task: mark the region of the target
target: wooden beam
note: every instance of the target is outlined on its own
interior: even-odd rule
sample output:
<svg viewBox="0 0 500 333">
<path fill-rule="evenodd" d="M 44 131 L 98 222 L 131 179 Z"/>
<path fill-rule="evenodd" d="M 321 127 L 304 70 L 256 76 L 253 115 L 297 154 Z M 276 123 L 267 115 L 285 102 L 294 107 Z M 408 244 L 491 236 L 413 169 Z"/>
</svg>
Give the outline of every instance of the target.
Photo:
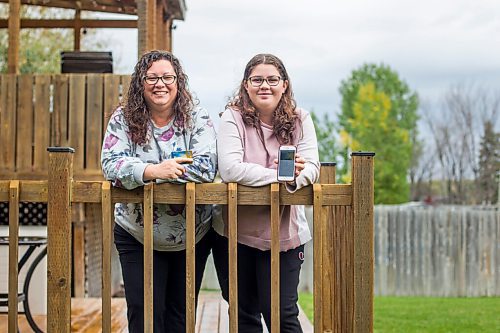
<svg viewBox="0 0 500 333">
<path fill-rule="evenodd" d="M 148 43 L 148 51 L 152 49 L 156 49 L 157 48 L 156 43 L 157 45 L 156 32 L 156 23 L 157 1 L 159 0 L 151 0 L 153 1 L 148 1 L 147 16 L 147 31 L 146 31 Z"/>
<path fill-rule="evenodd" d="M 172 30 L 173 16 L 169 12 L 170 9 L 168 4 L 163 0 L 158 0 L 157 6 L 156 29 L 156 43 L 155 48 L 165 50 L 172 52 Z"/>
<path fill-rule="evenodd" d="M 138 59 L 140 58 L 147 48 L 147 38 L 146 34 L 147 24 L 147 0 L 137 0 L 137 4 L 138 26 Z"/>
<path fill-rule="evenodd" d="M 172 52 L 173 49 L 172 44 L 172 31 L 173 21 L 172 19 L 168 19 L 165 23 L 165 35 L 164 37 L 165 49 L 171 52 Z"/>
<path fill-rule="evenodd" d="M 111 281 L 112 277 L 111 268 L 111 255 L 113 228 L 113 206 L 111 202 L 111 182 L 102 182 L 102 189 L 102 246 L 102 291 L 101 295 L 102 301 L 102 332 L 111 332 L 111 319 L 112 315 L 111 306 L 111 298 L 112 294 L 111 289 Z"/>
<path fill-rule="evenodd" d="M 196 187 L 195 183 L 186 183 L 186 204 L 185 208 L 186 220 L 186 292 L 186 333 L 195 333 L 195 325 L 194 325 L 196 316 L 195 303 L 195 279 L 196 275 L 195 268 L 195 223 L 196 209 L 195 211 L 196 195 L 195 193 Z"/>
<path fill-rule="evenodd" d="M 154 48 L 156 31 L 155 25 L 156 17 L 156 1 L 141 0 L 137 0 L 138 28 L 138 58 L 148 51 Z"/>
<path fill-rule="evenodd" d="M 12 180 L 9 185 L 9 260 L 8 295 L 8 333 L 17 333 L 18 329 L 18 272 L 18 260 L 19 248 L 18 244 L 19 238 L 19 202 L 20 184 L 18 180 Z"/>
<path fill-rule="evenodd" d="M 161 0 L 157 0 L 156 23 L 156 27 L 155 25 L 156 31 L 156 39 L 155 44 L 157 49 L 166 50 L 166 42 L 165 44 L 166 36 L 166 30 L 165 32 L 166 26 L 165 11 L 166 7 L 165 3 Z"/>
<path fill-rule="evenodd" d="M 74 28 L 74 20 L 70 19 L 20 19 L 20 29 L 31 28 Z M 118 20 L 80 19 L 80 27 L 83 28 L 137 28 L 137 20 Z M 8 20 L 4 19 L 0 19 L 0 28 L 8 28 Z"/>
<path fill-rule="evenodd" d="M 79 51 L 80 49 L 81 26 L 80 20 L 81 12 L 79 9 L 78 9 L 75 10 L 74 27 L 74 51 Z"/>
<path fill-rule="evenodd" d="M 228 245 L 229 267 L 229 331 L 233 333 L 238 333 L 238 286 L 237 282 L 238 278 L 237 267 L 237 192 L 237 183 L 229 183 L 227 188 L 228 194 Z"/>
<path fill-rule="evenodd" d="M 144 214 L 144 242 L 143 247 L 144 251 L 143 255 L 144 261 L 144 273 L 143 271 L 144 279 L 143 291 L 144 303 L 144 333 L 153 333 L 153 276 L 154 272 L 153 267 L 153 213 L 154 183 L 149 183 L 144 186 L 143 200 L 144 200 L 143 208 Z"/>
<path fill-rule="evenodd" d="M 33 5 L 37 6 L 50 7 L 70 9 L 78 9 L 88 11 L 101 12 L 120 13 L 118 14 L 136 15 L 137 11 L 136 7 L 132 3 L 129 5 L 120 5 L 116 2 L 111 2 L 104 4 L 100 4 L 95 1 L 78 1 L 56 0 L 20 0 L 20 3 L 24 5 Z M 0 2 L 8 2 L 12 0 L 0 0 Z"/>
<path fill-rule="evenodd" d="M 20 35 L 20 10 L 21 0 L 9 0 L 9 13 L 8 26 L 9 32 L 8 59 L 8 65 L 7 72 L 11 74 L 17 74 L 19 71 L 19 57 Z"/>
<path fill-rule="evenodd" d="M 354 299 L 353 332 L 373 332 L 374 265 L 374 226 L 373 228 L 374 218 L 374 153 L 366 152 L 352 152 L 352 167 L 353 205 L 354 256 L 355 260 L 354 265 Z"/>
<path fill-rule="evenodd" d="M 322 251 L 323 249 L 321 245 L 322 235 L 322 206 L 323 196 L 321 184 L 313 184 L 314 203 L 313 206 L 313 264 L 314 284 L 313 288 L 314 314 L 314 332 L 323 332 L 322 325 L 323 325 L 322 314 L 322 305 L 323 301 L 322 296 L 323 287 L 322 284 L 323 280 L 322 277 L 323 263 L 322 258 L 323 256 Z"/>
<path fill-rule="evenodd" d="M 334 289 L 336 282 L 334 272 L 334 255 L 335 251 L 333 241 L 335 215 L 332 206 L 325 206 L 321 208 L 321 228 L 323 228 L 321 243 L 322 249 L 321 248 L 322 259 L 321 276 L 322 280 L 321 285 L 322 289 L 321 302 L 322 307 L 321 310 L 322 325 L 320 331 L 323 332 L 327 331 L 334 332 L 334 327 L 335 319 L 334 315 L 335 303 L 339 295 L 334 295 Z M 335 163 L 322 163 L 320 171 L 320 184 L 334 184 L 336 171 L 335 168 Z"/>
<path fill-rule="evenodd" d="M 271 283 L 271 324 L 270 333 L 280 333 L 280 255 L 280 215 L 279 184 L 274 182 L 271 186 L 270 196 L 271 204 Z"/>
<path fill-rule="evenodd" d="M 73 168 L 73 149 L 62 147 L 50 147 L 49 152 L 48 204 L 48 231 L 47 262 L 47 292 L 49 296 L 47 300 L 47 333 L 69 333 L 71 320 L 71 247 L 71 199 Z"/>
</svg>

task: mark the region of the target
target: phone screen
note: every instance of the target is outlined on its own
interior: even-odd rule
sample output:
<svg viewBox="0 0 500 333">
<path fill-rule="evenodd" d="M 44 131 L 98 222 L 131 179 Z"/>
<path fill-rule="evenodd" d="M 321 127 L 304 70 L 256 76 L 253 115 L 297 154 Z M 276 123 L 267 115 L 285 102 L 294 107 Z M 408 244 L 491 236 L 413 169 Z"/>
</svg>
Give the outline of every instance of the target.
<svg viewBox="0 0 500 333">
<path fill-rule="evenodd" d="M 278 173 L 278 177 L 294 177 L 295 169 L 295 151 L 291 150 L 280 150 L 279 167 Z"/>
</svg>

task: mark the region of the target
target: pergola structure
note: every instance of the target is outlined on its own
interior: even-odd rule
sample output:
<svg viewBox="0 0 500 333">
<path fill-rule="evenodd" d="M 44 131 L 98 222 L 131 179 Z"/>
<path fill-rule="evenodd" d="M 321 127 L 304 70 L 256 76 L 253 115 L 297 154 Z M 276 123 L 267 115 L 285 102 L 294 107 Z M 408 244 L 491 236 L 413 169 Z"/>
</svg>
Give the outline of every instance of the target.
<svg viewBox="0 0 500 333">
<path fill-rule="evenodd" d="M 80 50 L 80 34 L 82 28 L 138 28 L 138 56 L 148 50 L 155 49 L 172 50 L 172 20 L 183 20 L 186 9 L 185 0 L 49 0 L 0 0 L 0 2 L 9 3 L 9 20 L 0 20 L 0 28 L 8 28 L 9 34 L 8 61 L 8 73 L 15 74 L 19 72 L 19 60 L 20 28 L 74 28 L 74 50 Z M 30 5 L 69 9 L 75 9 L 74 19 L 21 19 L 20 15 L 21 5 Z M 102 12 L 124 14 L 135 16 L 129 20 L 112 20 L 84 19 L 80 18 L 81 11 Z"/>
</svg>

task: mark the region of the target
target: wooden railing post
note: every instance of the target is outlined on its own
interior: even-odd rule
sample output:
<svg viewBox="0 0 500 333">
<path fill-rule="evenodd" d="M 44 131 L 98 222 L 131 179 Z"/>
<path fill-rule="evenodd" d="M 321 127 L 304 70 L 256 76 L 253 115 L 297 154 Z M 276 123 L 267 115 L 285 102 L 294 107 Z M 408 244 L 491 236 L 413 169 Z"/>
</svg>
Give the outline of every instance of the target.
<svg viewBox="0 0 500 333">
<path fill-rule="evenodd" d="M 8 290 L 8 329 L 9 333 L 18 333 L 18 258 L 19 250 L 18 246 L 19 234 L 19 180 L 12 180 L 9 185 L 9 267 Z"/>
<path fill-rule="evenodd" d="M 71 205 L 74 149 L 67 147 L 48 147 L 49 155 L 48 186 L 48 220 L 47 289 L 48 293 L 47 302 L 47 333 L 59 333 L 70 332 L 71 315 Z"/>
<path fill-rule="evenodd" d="M 20 38 L 20 27 L 21 5 L 21 0 L 10 0 L 9 5 L 8 36 L 9 47 L 8 48 L 8 61 L 7 72 L 11 74 L 17 74 L 19 71 L 19 60 Z"/>
<path fill-rule="evenodd" d="M 374 233 L 373 229 L 374 217 L 374 153 L 368 152 L 352 152 L 352 159 L 353 214 L 354 246 L 354 313 L 353 332 L 373 332 L 373 297 L 374 275 Z"/>
<path fill-rule="evenodd" d="M 113 213 L 111 197 L 111 183 L 108 181 L 104 181 L 101 188 L 102 192 L 101 196 L 102 206 L 102 283 L 101 298 L 102 304 L 102 332 L 111 333 L 111 263 L 112 234 L 113 224 Z"/>
<path fill-rule="evenodd" d="M 314 312 L 314 332 L 322 332 L 322 322 L 323 324 L 322 315 L 323 315 L 322 310 L 323 297 L 322 292 L 322 281 L 323 261 L 321 241 L 322 237 L 322 214 L 323 212 L 322 207 L 323 197 L 321 184 L 313 184 L 313 229 L 313 272 L 314 282 L 313 286 Z"/>
<path fill-rule="evenodd" d="M 237 183 L 228 183 L 228 245 L 229 267 L 229 332 L 234 333 L 238 333 L 238 277 L 237 268 L 238 264 L 237 255 L 237 196 L 238 198 L 237 189 Z"/>
<path fill-rule="evenodd" d="M 144 267 L 144 291 L 144 333 L 153 333 L 153 277 L 154 272 L 153 267 L 153 195 L 154 183 L 149 183 L 144 186 L 144 201 L 143 205 L 144 215 L 144 243 L 143 247 Z"/>
<path fill-rule="evenodd" d="M 186 333 L 195 333 L 195 320 L 196 316 L 195 305 L 195 242 L 195 197 L 196 199 L 195 190 L 196 188 L 195 183 L 186 183 L 186 207 L 185 205 L 186 212 Z"/>
<path fill-rule="evenodd" d="M 334 288 L 335 284 L 334 242 L 334 222 L 335 224 L 334 208 L 330 206 L 322 206 L 321 225 L 323 229 L 321 236 L 322 269 L 321 276 L 322 281 L 321 286 L 322 307 L 321 311 L 322 323 L 321 332 L 329 331 L 333 332 L 334 319 L 335 298 Z M 320 184 L 335 184 L 336 170 L 336 162 L 322 162 L 320 172 Z"/>
<path fill-rule="evenodd" d="M 271 333 L 280 333 L 280 217 L 279 186 L 278 182 L 271 184 L 271 240 L 271 327 L 270 329 Z"/>
</svg>

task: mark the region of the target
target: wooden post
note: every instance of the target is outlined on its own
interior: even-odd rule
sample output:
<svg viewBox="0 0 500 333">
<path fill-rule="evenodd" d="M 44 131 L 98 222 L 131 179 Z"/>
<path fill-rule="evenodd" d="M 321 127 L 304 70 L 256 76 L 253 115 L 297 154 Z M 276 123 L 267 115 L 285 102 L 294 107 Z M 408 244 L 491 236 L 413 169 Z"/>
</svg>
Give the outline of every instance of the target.
<svg viewBox="0 0 500 333">
<path fill-rule="evenodd" d="M 102 299 L 102 332 L 111 333 L 111 262 L 112 233 L 113 223 L 113 213 L 111 197 L 111 183 L 107 181 L 102 183 L 101 191 L 102 190 L 101 196 L 102 206 L 102 290 L 101 295 Z"/>
<path fill-rule="evenodd" d="M 323 304 L 322 285 L 323 280 L 322 277 L 323 266 L 321 241 L 322 239 L 322 204 L 323 198 L 321 184 L 313 184 L 313 191 L 314 195 L 313 202 L 313 267 L 314 287 L 313 285 L 314 313 L 314 332 L 322 332 L 322 326 L 323 322 L 322 317 L 322 302 Z"/>
<path fill-rule="evenodd" d="M 173 19 L 170 18 L 166 20 L 165 25 L 165 37 L 164 35 L 165 42 L 164 40 L 166 50 L 172 52 L 173 48 L 173 37 L 172 33 L 173 25 Z"/>
<path fill-rule="evenodd" d="M 137 0 L 138 29 L 138 59 L 145 53 L 155 47 L 156 35 L 156 10 L 157 4 L 156 0 Z"/>
<path fill-rule="evenodd" d="M 47 301 L 47 333 L 59 333 L 70 332 L 71 310 L 71 208 L 73 165 L 73 157 L 74 149 L 67 147 L 48 147 L 49 155 L 48 186 L 48 220 L 47 287 L 48 294 Z"/>
<path fill-rule="evenodd" d="M 8 34 L 9 38 L 8 51 L 8 65 L 7 72 L 11 74 L 19 74 L 19 60 L 20 38 L 20 12 L 21 0 L 9 0 L 9 5 Z"/>
<path fill-rule="evenodd" d="M 374 275 L 374 233 L 373 229 L 374 217 L 373 211 L 374 201 L 374 169 L 373 163 L 375 154 L 370 152 L 352 152 L 352 161 L 353 211 L 354 237 L 354 313 L 353 332 L 373 332 L 373 297 Z"/>
<path fill-rule="evenodd" d="M 78 9 L 75 10 L 74 25 L 74 51 L 80 51 L 81 27 L 81 19 L 80 21 L 81 11 Z"/>
<path fill-rule="evenodd" d="M 154 183 L 149 183 L 144 186 L 144 202 L 143 204 L 144 210 L 144 263 L 144 333 L 153 333 L 153 277 L 154 272 L 153 267 L 153 195 Z"/>
<path fill-rule="evenodd" d="M 335 280 L 334 267 L 334 245 L 333 232 L 335 219 L 333 206 L 322 206 L 321 223 L 323 230 L 321 234 L 322 258 L 322 270 L 321 274 L 322 282 L 321 284 L 322 288 L 322 325 L 321 332 L 328 331 L 333 331 L 334 313 L 335 296 L 334 293 Z M 335 176 L 336 172 L 335 167 L 336 163 L 332 162 L 321 162 L 320 179 L 320 184 L 335 184 Z"/>
<path fill-rule="evenodd" d="M 9 267 L 8 290 L 8 333 L 18 333 L 18 255 L 19 227 L 19 180 L 11 180 L 9 187 Z"/>
<path fill-rule="evenodd" d="M 186 183 L 186 207 L 185 205 L 186 212 L 186 333 L 195 333 L 195 320 L 196 316 L 195 305 L 195 233 L 195 183 Z"/>
<path fill-rule="evenodd" d="M 280 333 L 280 223 L 279 186 L 278 182 L 271 184 L 271 265 L 271 333 Z"/>
<path fill-rule="evenodd" d="M 156 37 L 155 44 L 155 49 L 166 50 L 166 38 L 167 20 L 166 13 L 165 2 L 161 0 L 157 0 L 156 20 L 156 24 L 155 26 L 156 30 L 155 39 Z"/>
<path fill-rule="evenodd" d="M 76 203 L 72 205 L 72 217 L 73 239 L 72 250 L 73 248 L 73 257 L 72 255 L 73 263 L 73 296 L 79 298 L 85 297 L 85 221 L 85 203 Z"/>
<path fill-rule="evenodd" d="M 237 269 L 238 265 L 237 258 L 237 183 L 228 183 L 228 239 L 229 271 L 229 331 L 232 333 L 238 333 L 238 278 Z"/>
</svg>

